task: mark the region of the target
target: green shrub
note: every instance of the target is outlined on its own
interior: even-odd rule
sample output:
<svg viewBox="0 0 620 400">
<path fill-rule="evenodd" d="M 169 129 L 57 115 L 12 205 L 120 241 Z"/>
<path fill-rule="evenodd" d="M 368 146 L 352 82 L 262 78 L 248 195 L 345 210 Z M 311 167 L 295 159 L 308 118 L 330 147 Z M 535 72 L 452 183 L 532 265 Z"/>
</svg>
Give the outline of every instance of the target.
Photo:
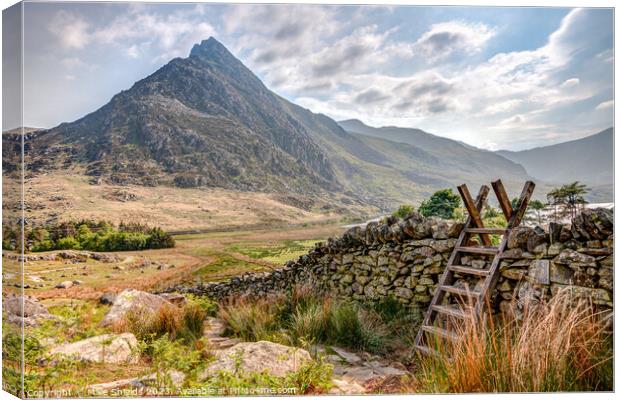
<svg viewBox="0 0 620 400">
<path fill-rule="evenodd" d="M 403 218 L 403 219 L 415 212 L 414 205 L 404 204 L 400 205 L 398 209 L 392 213 L 392 216 L 399 218 Z"/>
<path fill-rule="evenodd" d="M 453 193 L 452 189 L 444 189 L 435 192 L 429 199 L 422 202 L 419 208 L 419 212 L 426 217 L 433 216 L 437 216 L 445 219 L 449 219 L 453 218 L 454 210 L 460 206 L 461 201 L 459 195 Z"/>
<path fill-rule="evenodd" d="M 152 228 L 139 224 L 120 224 L 118 229 L 106 221 L 97 222 L 89 220 L 85 220 L 77 222 L 63 222 L 54 226 L 36 227 L 26 233 L 28 249 L 32 251 L 43 251 L 59 249 L 79 249 L 95 251 L 122 251 L 165 248 L 174 247 L 175 242 L 172 236 L 159 228 Z M 4 242 L 7 246 L 14 247 L 15 230 L 5 229 L 3 233 Z"/>
<path fill-rule="evenodd" d="M 167 333 L 154 340 L 147 342 L 142 342 L 140 346 L 144 354 L 149 355 L 153 371 L 156 375 L 157 381 L 159 387 L 171 387 L 172 383 L 167 373 L 172 370 L 177 370 L 189 375 L 188 379 L 194 378 L 197 373 L 204 365 L 206 360 L 203 353 L 199 350 L 195 350 L 190 348 L 178 341 L 171 341 Z"/>
<path fill-rule="evenodd" d="M 189 293 L 184 295 L 185 296 L 189 304 L 193 304 L 197 306 L 208 316 L 216 316 L 218 309 L 218 303 L 212 300 L 206 296 L 197 296 L 193 294 Z"/>
<path fill-rule="evenodd" d="M 68 236 L 59 239 L 56 244 L 55 249 L 66 250 L 72 249 L 76 250 L 80 249 L 80 243 L 72 236 Z"/>
</svg>

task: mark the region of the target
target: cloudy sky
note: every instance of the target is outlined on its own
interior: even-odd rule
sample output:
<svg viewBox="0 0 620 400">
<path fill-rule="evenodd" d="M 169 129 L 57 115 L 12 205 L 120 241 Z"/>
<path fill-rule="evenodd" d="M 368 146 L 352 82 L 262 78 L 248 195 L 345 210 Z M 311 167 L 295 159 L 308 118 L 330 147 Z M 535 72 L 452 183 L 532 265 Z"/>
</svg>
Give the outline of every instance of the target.
<svg viewBox="0 0 620 400">
<path fill-rule="evenodd" d="M 175 57 L 186 57 L 193 44 L 214 35 L 251 69 L 275 92 L 298 104 L 337 119 L 357 118 L 370 125 L 414 127 L 488 149 L 521 149 L 579 138 L 605 129 L 613 124 L 613 13 L 608 9 L 442 7 L 403 7 L 267 5 L 153 4 L 79 4 L 25 3 L 24 121 L 26 126 L 49 127 L 81 117 L 106 103 L 113 95 L 151 73 Z M 12 122 L 4 120 L 5 129 Z"/>
</svg>

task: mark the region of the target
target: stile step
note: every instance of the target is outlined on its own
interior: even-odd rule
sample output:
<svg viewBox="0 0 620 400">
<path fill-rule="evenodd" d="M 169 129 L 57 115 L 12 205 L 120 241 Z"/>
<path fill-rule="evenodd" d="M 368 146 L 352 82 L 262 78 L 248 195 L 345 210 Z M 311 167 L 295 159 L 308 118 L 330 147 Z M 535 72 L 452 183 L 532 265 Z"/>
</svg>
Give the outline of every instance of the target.
<svg viewBox="0 0 620 400">
<path fill-rule="evenodd" d="M 424 354 L 428 356 L 439 357 L 440 355 L 437 351 L 426 346 L 422 345 L 415 345 L 415 349 Z"/>
<path fill-rule="evenodd" d="M 489 255 L 493 255 L 497 254 L 499 250 L 498 249 L 497 247 L 476 247 L 460 246 L 455 249 L 460 252 L 470 253 L 481 254 Z"/>
<path fill-rule="evenodd" d="M 458 340 L 459 336 L 454 333 L 439 327 L 425 325 L 420 328 L 426 332 L 437 335 L 450 340 Z"/>
<path fill-rule="evenodd" d="M 433 310 L 443 314 L 463 319 L 465 319 L 467 316 L 462 310 L 447 306 L 435 305 L 430 306 Z"/>
<path fill-rule="evenodd" d="M 448 268 L 454 272 L 456 272 L 466 274 L 481 276 L 485 276 L 489 275 L 490 271 L 488 270 L 474 268 L 466 266 L 456 265 L 452 265 Z"/>
<path fill-rule="evenodd" d="M 479 297 L 480 293 L 476 291 L 463 289 L 464 288 L 458 288 L 454 286 L 447 285 L 443 285 L 439 287 L 441 290 L 461 296 L 464 298 L 475 298 Z"/>
<path fill-rule="evenodd" d="M 469 233 L 476 234 L 494 234 L 501 235 L 506 234 L 507 230 L 504 228 L 465 228 L 465 231 Z"/>
</svg>

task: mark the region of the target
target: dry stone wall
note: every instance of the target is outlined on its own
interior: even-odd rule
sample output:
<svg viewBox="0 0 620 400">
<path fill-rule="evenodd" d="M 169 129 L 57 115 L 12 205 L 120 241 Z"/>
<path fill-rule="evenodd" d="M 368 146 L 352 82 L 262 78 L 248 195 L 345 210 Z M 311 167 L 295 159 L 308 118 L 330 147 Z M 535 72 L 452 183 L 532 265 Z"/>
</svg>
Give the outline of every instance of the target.
<svg viewBox="0 0 620 400">
<path fill-rule="evenodd" d="M 352 228 L 340 236 L 317 244 L 315 248 L 295 261 L 289 261 L 283 268 L 273 272 L 247 274 L 232 279 L 228 282 L 172 287 L 168 291 L 189 292 L 221 300 L 231 296 L 262 296 L 270 293 L 284 291 L 296 284 L 312 284 L 319 290 L 327 291 L 337 295 L 363 301 L 392 297 L 413 307 L 425 308 L 429 304 L 440 276 L 443 272 L 458 236 L 463 228 L 463 224 L 434 218 L 425 218 L 415 213 L 403 220 L 390 218 L 384 223 L 370 223 L 363 227 Z M 596 304 L 604 308 L 612 307 L 613 279 L 613 212 L 605 209 L 584 210 L 569 226 L 551 223 L 548 230 L 523 226 L 514 229 L 508 240 L 508 250 L 500 264 L 501 274 L 492 298 L 494 306 L 499 309 L 506 307 L 513 301 L 520 305 L 529 299 L 552 295 L 562 288 L 569 287 L 577 294 L 591 297 Z M 488 259 L 463 256 L 460 264 L 480 268 L 488 267 Z M 474 289 L 482 282 L 457 276 L 456 286 Z"/>
</svg>

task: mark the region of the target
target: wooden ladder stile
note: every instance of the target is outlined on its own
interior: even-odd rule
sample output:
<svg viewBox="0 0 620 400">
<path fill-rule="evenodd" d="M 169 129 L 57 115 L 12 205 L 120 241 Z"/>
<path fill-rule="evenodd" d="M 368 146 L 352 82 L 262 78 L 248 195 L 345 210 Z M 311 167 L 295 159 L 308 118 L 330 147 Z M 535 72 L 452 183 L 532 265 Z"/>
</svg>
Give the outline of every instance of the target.
<svg viewBox="0 0 620 400">
<path fill-rule="evenodd" d="M 421 353 L 427 355 L 438 354 L 425 344 L 427 336 L 432 335 L 440 338 L 453 340 L 456 335 L 449 331 L 449 326 L 442 328 L 434 325 L 438 314 L 462 319 L 468 316 L 463 307 L 453 307 L 441 304 L 447 294 L 458 295 L 463 302 L 473 306 L 473 310 L 477 319 L 483 316 L 484 306 L 496 284 L 499 277 L 499 266 L 503 253 L 506 249 L 509 235 L 512 229 L 519 225 L 524 215 L 535 186 L 531 180 L 526 182 L 514 211 L 500 179 L 491 183 L 498 200 L 501 209 L 507 221 L 506 229 L 490 228 L 484 227 L 480 213 L 489 192 L 489 187 L 483 184 L 474 202 L 471 198 L 467 186 L 463 184 L 457 188 L 469 215 L 452 252 L 445 269 L 439 280 L 438 284 L 424 319 L 416 337 L 415 348 Z M 479 269 L 459 264 L 463 253 L 489 255 L 493 256 L 488 269 Z M 474 291 L 458 288 L 452 285 L 456 274 L 475 276 L 484 280 L 480 290 Z M 495 247 L 491 246 L 490 234 L 503 235 L 499 246 Z M 470 246 L 470 237 L 478 235 L 483 246 Z"/>
</svg>

